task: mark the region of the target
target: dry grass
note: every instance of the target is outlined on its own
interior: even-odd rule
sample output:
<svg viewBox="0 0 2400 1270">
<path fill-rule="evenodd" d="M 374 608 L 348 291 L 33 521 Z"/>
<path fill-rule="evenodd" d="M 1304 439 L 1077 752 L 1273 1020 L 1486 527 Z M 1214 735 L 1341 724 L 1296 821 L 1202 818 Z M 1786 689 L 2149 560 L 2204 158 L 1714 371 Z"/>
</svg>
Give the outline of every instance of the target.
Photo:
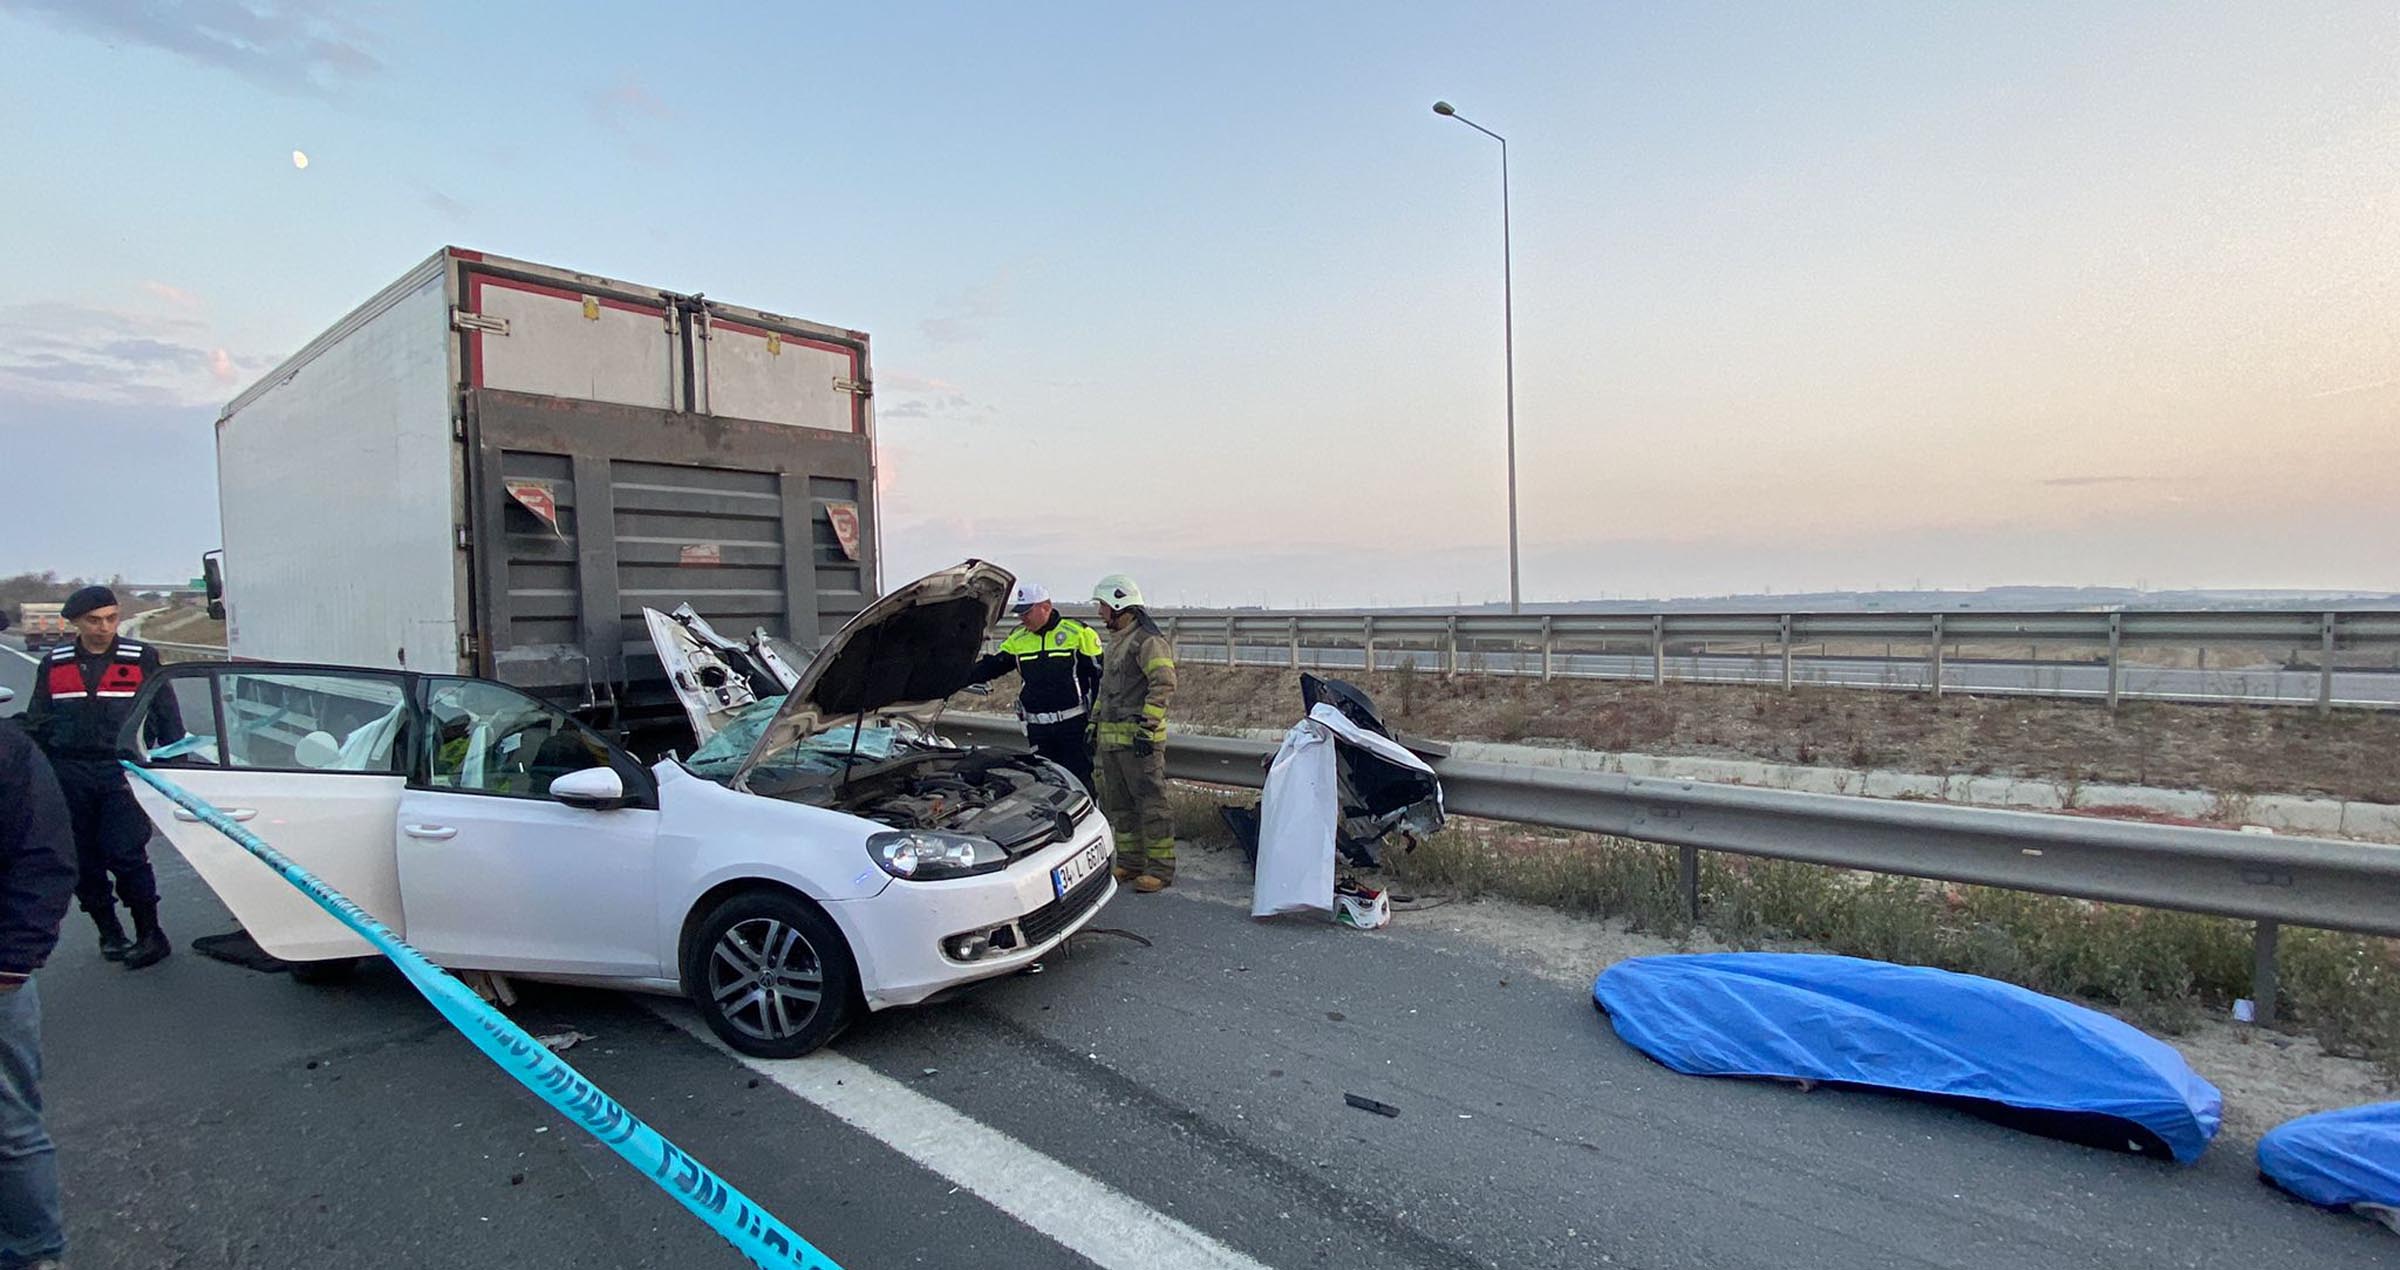
<svg viewBox="0 0 2400 1270">
<path fill-rule="evenodd" d="M 1775 689 L 1732 685 L 1648 684 L 1579 680 L 1543 684 L 1525 678 L 1457 676 L 1421 670 L 1379 672 L 1361 681 L 1396 728 L 1439 740 L 1470 739 L 1945 774 L 2009 775 L 2077 783 L 2122 783 L 2205 789 L 2227 794 L 2308 793 L 2378 802 L 2400 801 L 2400 712 L 2343 711 L 2324 719 L 2297 708 L 2128 703 L 2113 714 L 2097 703 L 1911 694 L 1832 688 Z M 1173 716 L 1177 728 L 1286 728 L 1300 713 L 1295 677 L 1286 670 L 1184 666 Z M 960 698 L 961 709 L 1004 709 L 1011 697 L 1003 690 L 988 698 Z"/>
<path fill-rule="evenodd" d="M 223 646 L 225 642 L 224 623 L 208 617 L 205 608 L 195 605 L 179 605 L 145 618 L 141 630 L 142 637 L 163 642 Z"/>
</svg>

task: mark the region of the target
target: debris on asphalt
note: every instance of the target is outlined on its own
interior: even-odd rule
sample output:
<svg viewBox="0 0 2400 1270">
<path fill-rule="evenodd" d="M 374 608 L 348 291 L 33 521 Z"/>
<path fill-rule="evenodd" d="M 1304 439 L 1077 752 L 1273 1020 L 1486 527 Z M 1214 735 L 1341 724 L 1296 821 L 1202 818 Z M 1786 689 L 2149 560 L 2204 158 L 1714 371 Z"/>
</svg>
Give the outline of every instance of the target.
<svg viewBox="0 0 2400 1270">
<path fill-rule="evenodd" d="M 1351 1093 L 1344 1093 L 1344 1101 L 1348 1106 L 1390 1118 L 1396 1118 L 1401 1114 L 1400 1109 L 1392 1105 Z"/>
<path fill-rule="evenodd" d="M 535 1037 L 536 1042 L 553 1052 L 563 1052 L 582 1042 L 597 1039 L 578 1030 L 570 1029 Z"/>
<path fill-rule="evenodd" d="M 511 1007 L 518 1003 L 513 987 L 504 975 L 489 971 L 471 970 L 457 973 L 456 977 L 485 1001 L 501 1007 Z"/>
<path fill-rule="evenodd" d="M 1346 1015 L 1339 1011 L 1326 1011 L 1326 1018 L 1330 1021 L 1339 1022 L 1346 1021 Z"/>
</svg>

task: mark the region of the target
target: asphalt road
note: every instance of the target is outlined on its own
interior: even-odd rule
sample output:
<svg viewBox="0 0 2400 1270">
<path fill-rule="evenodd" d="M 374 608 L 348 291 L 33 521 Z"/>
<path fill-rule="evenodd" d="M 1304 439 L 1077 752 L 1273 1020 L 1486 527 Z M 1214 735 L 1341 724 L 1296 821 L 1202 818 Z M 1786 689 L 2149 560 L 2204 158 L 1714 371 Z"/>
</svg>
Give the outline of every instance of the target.
<svg viewBox="0 0 2400 1270">
<path fill-rule="evenodd" d="M 2306 1208 L 2259 1184 L 2247 1153 L 2228 1142 L 2191 1169 L 2032 1138 L 1944 1109 L 1874 1095 L 1689 1079 L 1658 1068 L 1620 1044 L 1578 987 L 1549 982 L 1444 932 L 1437 908 L 1368 935 L 1311 922 L 1251 922 L 1238 884 L 1194 880 L 1161 897 L 1120 896 L 1097 924 L 1142 936 L 1087 935 L 1039 976 L 1009 978 L 949 1004 L 868 1018 L 822 1059 L 745 1066 L 630 996 L 529 986 L 513 1014 L 537 1035 L 570 1027 L 593 1037 L 567 1053 L 586 1075 L 848 1267 L 1509 1267 L 1728 1268 L 2306 1266 L 2388 1265 L 2400 1243 L 2370 1222 Z M 159 968 L 131 974 L 100 962 L 83 919 L 70 916 L 67 940 L 42 978 L 49 1096 L 79 1266 L 193 1267 L 545 1265 L 731 1267 L 742 1263 L 647 1181 L 490 1066 L 382 965 L 342 989 L 318 989 L 181 952 Z M 170 929 L 181 943 L 231 922 L 171 848 L 157 842 Z M 1346 1091 L 1399 1107 L 1397 1119 L 1345 1107 Z"/>
<path fill-rule="evenodd" d="M 2314 704 L 2321 687 L 2317 673 L 2264 666 L 2201 670 L 2148 667 L 2128 663 L 2121 669 L 2120 694 L 2130 697 L 2194 701 Z M 1946 661 L 1942 678 L 1944 690 L 2001 694 L 2104 698 L 2107 692 L 2106 667 L 2085 662 Z M 1918 690 L 1930 687 L 1929 666 L 1920 659 L 1794 657 L 1794 681 L 1809 685 Z M 1667 657 L 1667 676 L 1676 682 L 1781 683 L 1781 658 L 1712 654 Z M 1648 680 L 1654 675 L 1653 659 L 1647 655 L 1561 653 L 1553 655 L 1553 675 Z M 2336 671 L 2335 700 L 2347 705 L 2400 706 L 2400 672 Z M 1498 673 L 1539 674 L 1539 653 L 1461 652 L 1462 663 Z M 1302 647 L 1302 667 L 1357 670 L 1365 663 L 1362 650 Z M 1394 670 L 1407 659 L 1423 670 L 1440 666 L 1439 651 L 1377 648 L 1377 667 Z M 1239 660 L 1244 665 L 1287 666 L 1289 645 L 1242 645 Z M 1178 646 L 1184 661 L 1224 663 L 1224 645 L 1200 643 L 1187 634 Z"/>
</svg>

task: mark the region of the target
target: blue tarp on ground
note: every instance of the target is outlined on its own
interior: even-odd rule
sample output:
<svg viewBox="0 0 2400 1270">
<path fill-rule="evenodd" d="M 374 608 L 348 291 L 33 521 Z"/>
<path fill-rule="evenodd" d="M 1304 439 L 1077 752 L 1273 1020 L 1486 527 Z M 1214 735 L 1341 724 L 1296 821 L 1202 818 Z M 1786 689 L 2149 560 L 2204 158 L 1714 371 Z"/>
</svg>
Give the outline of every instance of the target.
<svg viewBox="0 0 2400 1270">
<path fill-rule="evenodd" d="M 2186 1164 L 2195 1161 L 2218 1130 L 2222 1097 L 2173 1048 L 2112 1017 L 2013 985 L 1971 975 L 1829 955 L 1748 953 L 1643 957 L 1617 963 L 1598 977 L 1593 996 L 1625 1041 L 1672 1070 L 1695 1075 L 1778 1078 L 1893 1089 L 2021 1113 L 2024 1126 L 2078 1140 L 2159 1150 Z M 2130 1131 L 2120 1139 L 2102 1131 L 2121 1125 Z"/>
<path fill-rule="evenodd" d="M 2372 1206 L 2379 1208 L 2400 1208 L 2400 1102 L 2388 1102 L 2304 1116 L 2274 1128 L 2262 1138 L 2257 1150 L 2259 1171 L 2274 1184 L 2307 1201 L 2330 1207 Z"/>
</svg>

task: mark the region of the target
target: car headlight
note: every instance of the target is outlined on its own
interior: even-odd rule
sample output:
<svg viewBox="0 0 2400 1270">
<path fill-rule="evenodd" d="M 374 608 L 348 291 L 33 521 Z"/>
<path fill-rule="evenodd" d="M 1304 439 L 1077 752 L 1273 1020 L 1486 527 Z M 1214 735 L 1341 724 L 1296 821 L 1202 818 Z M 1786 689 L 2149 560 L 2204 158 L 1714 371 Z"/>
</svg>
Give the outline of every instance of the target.
<svg viewBox="0 0 2400 1270">
<path fill-rule="evenodd" d="M 994 871 L 1006 867 L 1009 857 L 995 842 L 979 837 L 928 831 L 895 831 L 874 834 L 867 839 L 867 849 L 879 867 L 895 878 L 919 880 L 940 880 Z"/>
</svg>

